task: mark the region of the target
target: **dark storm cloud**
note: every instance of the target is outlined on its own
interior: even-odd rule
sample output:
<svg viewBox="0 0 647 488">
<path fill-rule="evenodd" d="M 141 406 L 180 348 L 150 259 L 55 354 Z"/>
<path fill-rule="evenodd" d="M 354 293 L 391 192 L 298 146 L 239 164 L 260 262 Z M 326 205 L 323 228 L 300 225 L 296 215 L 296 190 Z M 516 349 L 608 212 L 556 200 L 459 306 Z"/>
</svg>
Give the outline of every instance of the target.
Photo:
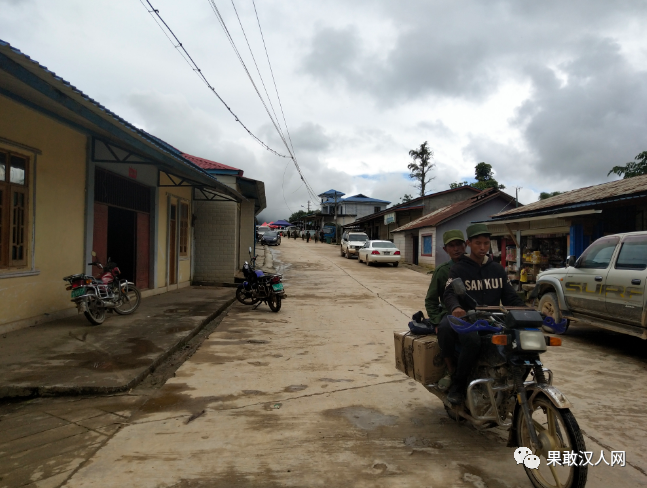
<svg viewBox="0 0 647 488">
<path fill-rule="evenodd" d="M 411 2 L 404 8 L 391 2 L 371 3 L 391 20 L 395 33 L 391 42 L 383 46 L 384 52 L 370 51 L 367 40 L 351 27 L 322 29 L 313 36 L 310 50 L 303 58 L 302 69 L 325 84 L 336 81 L 352 92 L 372 97 L 377 104 L 390 106 L 401 101 L 418 102 L 426 97 L 436 100 L 452 98 L 479 104 L 507 82 L 529 83 L 532 92 L 509 125 L 521 131 L 526 151 L 474 134 L 462 152 L 468 160 L 489 162 L 502 173 L 518 170 L 520 164 L 525 164 L 527 174 L 537 176 L 539 182 L 560 176 L 574 186 L 605 181 L 610 167 L 631 160 L 635 154 L 647 148 L 643 138 L 647 130 L 647 101 L 646 72 L 632 65 L 614 35 L 622 34 L 630 22 L 644 22 L 647 12 L 644 3 L 636 1 L 515 2 L 502 0 L 490 2 Z"/>
<path fill-rule="evenodd" d="M 620 53 L 620 47 L 610 39 L 594 39 L 583 42 L 579 56 L 558 66 L 567 77 L 567 83 L 562 86 L 559 80 L 537 70 L 530 74 L 535 88 L 535 93 L 519 111 L 519 120 L 529 120 L 524 132 L 526 141 L 541 163 L 542 168 L 562 175 L 578 176 L 581 181 L 598 182 L 606 178 L 607 173 L 612 166 L 631 160 L 635 154 L 647 148 L 645 137 L 647 133 L 647 87 L 645 83 L 647 71 L 635 71 Z"/>
</svg>

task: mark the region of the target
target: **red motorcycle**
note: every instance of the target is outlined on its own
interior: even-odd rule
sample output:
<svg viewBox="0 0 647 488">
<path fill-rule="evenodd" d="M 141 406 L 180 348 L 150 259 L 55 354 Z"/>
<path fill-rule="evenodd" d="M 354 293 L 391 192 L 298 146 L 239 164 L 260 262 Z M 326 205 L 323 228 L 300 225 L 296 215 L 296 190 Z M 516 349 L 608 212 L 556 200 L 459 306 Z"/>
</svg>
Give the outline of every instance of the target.
<svg viewBox="0 0 647 488">
<path fill-rule="evenodd" d="M 138 307 L 141 301 L 141 294 L 132 282 L 118 279 L 120 271 L 116 264 L 109 260 L 105 267 L 99 262 L 88 263 L 89 265 L 96 266 L 102 270 L 98 277 L 82 274 L 71 275 L 62 279 L 70 284 L 65 289 L 71 292 L 71 301 L 76 303 L 79 313 L 83 312 L 92 325 L 99 325 L 105 321 L 107 312 L 114 312 L 120 315 L 132 314 Z"/>
</svg>

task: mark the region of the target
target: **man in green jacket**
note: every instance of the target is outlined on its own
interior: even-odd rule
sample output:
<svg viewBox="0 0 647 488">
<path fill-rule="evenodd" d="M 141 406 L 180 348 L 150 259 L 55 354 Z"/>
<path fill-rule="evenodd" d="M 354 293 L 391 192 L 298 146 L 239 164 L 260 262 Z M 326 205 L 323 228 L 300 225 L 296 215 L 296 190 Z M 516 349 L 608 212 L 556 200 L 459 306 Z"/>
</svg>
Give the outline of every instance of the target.
<svg viewBox="0 0 647 488">
<path fill-rule="evenodd" d="M 442 319 L 448 312 L 442 300 L 450 269 L 454 263 L 458 261 L 465 254 L 466 246 L 464 236 L 462 230 L 448 230 L 443 235 L 444 251 L 450 256 L 450 260 L 440 265 L 434 270 L 425 300 L 425 306 L 429 320 L 436 328 Z"/>
</svg>

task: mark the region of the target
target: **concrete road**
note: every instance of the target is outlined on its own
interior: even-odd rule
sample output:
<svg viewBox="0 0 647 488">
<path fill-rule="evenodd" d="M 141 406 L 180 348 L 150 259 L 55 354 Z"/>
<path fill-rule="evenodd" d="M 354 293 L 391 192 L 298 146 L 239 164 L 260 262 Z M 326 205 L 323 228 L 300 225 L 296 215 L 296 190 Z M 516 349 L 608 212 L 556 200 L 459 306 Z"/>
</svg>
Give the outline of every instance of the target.
<svg viewBox="0 0 647 488">
<path fill-rule="evenodd" d="M 394 369 L 393 330 L 404 330 L 411 314 L 422 308 L 429 276 L 405 269 L 386 266 L 372 267 L 339 257 L 337 246 L 285 240 L 274 252 L 274 264 L 284 273 L 288 298 L 276 315 L 263 304 L 256 310 L 237 304 L 199 349 L 155 395 L 149 398 L 109 440 L 66 482 L 68 487 L 264 487 L 531 487 L 522 467 L 515 465 L 512 449 L 505 447 L 504 433 L 496 430 L 481 432 L 449 420 L 441 403 L 421 386 Z M 647 463 L 643 453 L 645 438 L 644 407 L 647 389 L 641 378 L 647 367 L 646 343 L 605 332 L 573 327 L 563 346 L 545 354 L 544 361 L 555 373 L 555 383 L 575 403 L 574 413 L 586 434 L 585 440 L 596 461 L 602 449 L 626 451 L 627 467 L 590 466 L 588 487 L 647 486 Z"/>
</svg>

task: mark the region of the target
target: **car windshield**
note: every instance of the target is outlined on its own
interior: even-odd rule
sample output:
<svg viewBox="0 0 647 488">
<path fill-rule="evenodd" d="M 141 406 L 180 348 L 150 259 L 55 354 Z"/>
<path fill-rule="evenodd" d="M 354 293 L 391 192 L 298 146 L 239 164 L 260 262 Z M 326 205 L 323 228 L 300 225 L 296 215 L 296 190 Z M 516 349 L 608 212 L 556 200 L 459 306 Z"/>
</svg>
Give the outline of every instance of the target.
<svg viewBox="0 0 647 488">
<path fill-rule="evenodd" d="M 373 248 L 394 248 L 396 247 L 393 243 L 389 242 L 376 242 L 372 243 L 372 245 Z"/>
<path fill-rule="evenodd" d="M 279 234 L 275 231 L 267 231 L 269 232 L 265 232 L 264 237 L 275 237 Z"/>
<path fill-rule="evenodd" d="M 366 241 L 368 238 L 368 236 L 364 234 L 352 234 L 350 235 L 349 236 L 349 241 Z"/>
<path fill-rule="evenodd" d="M 269 227 L 258 227 L 257 231 L 260 232 L 268 232 L 270 230 Z"/>
</svg>

